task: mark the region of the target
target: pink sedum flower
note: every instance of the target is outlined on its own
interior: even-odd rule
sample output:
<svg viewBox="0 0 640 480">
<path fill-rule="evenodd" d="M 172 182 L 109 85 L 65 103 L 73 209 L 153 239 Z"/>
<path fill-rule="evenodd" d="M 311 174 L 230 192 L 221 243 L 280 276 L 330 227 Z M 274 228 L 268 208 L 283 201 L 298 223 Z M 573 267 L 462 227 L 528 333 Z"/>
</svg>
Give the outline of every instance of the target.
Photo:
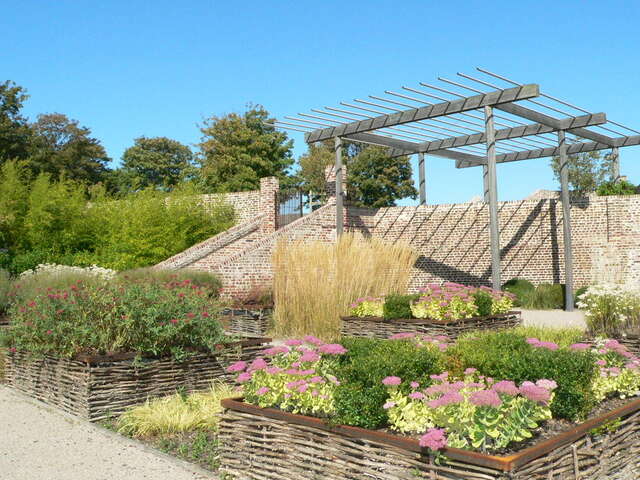
<svg viewBox="0 0 640 480">
<path fill-rule="evenodd" d="M 417 382 L 413 381 L 410 384 L 411 388 L 415 389 L 419 387 L 421 385 Z"/>
<path fill-rule="evenodd" d="M 528 399 L 536 403 L 539 403 L 544 405 L 548 404 L 551 395 L 548 390 L 535 384 L 531 382 L 523 382 L 519 389 L 521 394 Z"/>
<path fill-rule="evenodd" d="M 285 345 L 290 346 L 298 346 L 303 344 L 304 342 L 303 340 L 295 339 L 289 339 L 284 342 Z"/>
<path fill-rule="evenodd" d="M 396 402 L 391 401 L 387 401 L 383 406 L 384 409 L 389 409 L 395 406 L 396 404 Z"/>
<path fill-rule="evenodd" d="M 424 399 L 425 397 L 423 393 L 419 392 L 415 391 L 417 392 L 413 392 L 408 395 L 409 398 L 416 400 Z"/>
<path fill-rule="evenodd" d="M 263 351 L 264 355 L 271 356 L 279 354 L 288 353 L 290 352 L 290 350 L 287 346 L 282 345 L 278 346 L 272 347 Z"/>
<path fill-rule="evenodd" d="M 427 433 L 420 437 L 419 441 L 419 445 L 424 448 L 428 448 L 434 451 L 437 451 L 447 446 L 447 440 L 444 429 L 430 428 Z"/>
<path fill-rule="evenodd" d="M 248 381 L 251 380 L 252 376 L 252 373 L 248 372 L 244 372 L 239 375 L 238 374 L 237 380 L 239 383 L 243 383 Z"/>
<path fill-rule="evenodd" d="M 499 393 L 501 393 L 512 396 L 518 395 L 519 391 L 518 387 L 517 387 L 513 381 L 503 380 L 492 385 L 492 389 Z"/>
<path fill-rule="evenodd" d="M 260 387 L 256 392 L 257 395 L 262 396 L 269 392 L 270 390 L 268 387 L 264 386 L 262 387 Z"/>
<path fill-rule="evenodd" d="M 316 362 L 320 360 L 320 354 L 319 356 L 316 352 L 309 350 L 303 353 L 303 355 L 299 358 L 300 362 Z"/>
<path fill-rule="evenodd" d="M 244 371 L 247 367 L 247 363 L 244 361 L 237 361 L 231 365 L 227 368 L 227 372 L 231 373 Z"/>
<path fill-rule="evenodd" d="M 541 379 L 536 382 L 536 385 L 550 391 L 556 389 L 557 387 L 557 383 L 553 380 L 545 379 Z"/>
<path fill-rule="evenodd" d="M 382 380 L 382 383 L 387 386 L 396 386 L 401 384 L 401 378 L 396 376 L 388 376 Z"/>
<path fill-rule="evenodd" d="M 469 401 L 473 404 L 477 406 L 490 406 L 496 408 L 500 406 L 502 402 L 495 390 L 479 390 L 472 393 L 469 398 Z"/>
<path fill-rule="evenodd" d="M 249 368 L 252 371 L 262 370 L 266 368 L 267 368 L 268 364 L 267 363 L 263 358 L 259 357 L 254 360 L 251 364 Z"/>
<path fill-rule="evenodd" d="M 324 344 L 324 342 L 320 339 L 314 336 L 309 335 L 304 337 L 304 341 L 310 344 L 317 345 L 315 346 L 320 346 Z"/>
<path fill-rule="evenodd" d="M 318 351 L 322 353 L 334 355 L 338 355 L 346 353 L 348 351 L 342 345 L 338 344 L 327 344 L 319 346 Z"/>
<path fill-rule="evenodd" d="M 472 375 L 477 372 L 477 369 L 472 367 L 465 369 L 464 374 L 467 375 Z"/>
</svg>

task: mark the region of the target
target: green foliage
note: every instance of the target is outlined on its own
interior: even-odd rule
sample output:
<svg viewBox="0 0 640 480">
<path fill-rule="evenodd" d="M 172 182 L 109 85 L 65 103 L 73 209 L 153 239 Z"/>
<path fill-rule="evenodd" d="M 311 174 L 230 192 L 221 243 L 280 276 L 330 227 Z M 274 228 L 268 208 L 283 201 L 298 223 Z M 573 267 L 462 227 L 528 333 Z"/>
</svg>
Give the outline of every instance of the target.
<svg viewBox="0 0 640 480">
<path fill-rule="evenodd" d="M 535 288 L 534 284 L 527 280 L 518 278 L 514 278 L 509 280 L 503 284 L 502 289 L 507 292 L 514 294 L 516 296 L 515 303 L 516 306 L 522 306 L 523 304 L 533 291 Z"/>
<path fill-rule="evenodd" d="M 26 118 L 20 114 L 24 102 L 29 97 L 23 87 L 17 85 L 13 82 L 8 80 L 0 83 L 0 166 L 6 161 L 13 159 L 23 159 L 27 156 L 30 140 L 31 142 L 32 132 Z"/>
<path fill-rule="evenodd" d="M 383 315 L 385 319 L 405 319 L 412 318 L 411 305 L 412 302 L 420 298 L 419 294 L 404 295 L 398 294 L 392 294 L 385 297 L 383 308 Z"/>
<path fill-rule="evenodd" d="M 595 398 L 591 387 L 597 372 L 594 355 L 588 351 L 575 351 L 567 349 L 552 350 L 545 348 L 534 347 L 527 343 L 525 335 L 512 331 L 500 331 L 461 339 L 447 351 L 448 362 L 451 369 L 459 371 L 469 367 L 477 368 L 480 374 L 497 379 L 507 379 L 519 383 L 530 381 L 535 382 L 541 379 L 553 379 L 558 385 L 551 408 L 554 418 L 578 419 L 586 416 L 595 404 Z"/>
<path fill-rule="evenodd" d="M 340 357 L 335 375 L 340 379 L 341 383 L 336 389 L 334 399 L 336 413 L 332 421 L 339 423 L 374 429 L 386 424 L 387 416 L 383 406 L 387 397 L 386 387 L 381 383 L 384 378 L 390 376 L 398 376 L 405 381 L 401 388 L 407 389 L 409 381 L 417 381 L 426 386 L 431 382 L 430 375 L 441 371 L 440 355 L 434 349 L 418 346 L 414 342 L 405 340 L 380 340 L 364 338 L 346 338 L 341 342 L 348 352 Z"/>
<path fill-rule="evenodd" d="M 13 305 L 9 311 L 12 324 L 12 328 L 3 333 L 2 342 L 9 348 L 39 354 L 51 354 L 64 357 L 72 357 L 79 353 L 135 352 L 139 354 L 157 357 L 170 355 L 179 360 L 186 357 L 192 349 L 213 350 L 224 338 L 222 328 L 218 320 L 219 304 L 211 300 L 206 293 L 186 282 L 164 284 L 155 282 L 109 283 L 87 283 L 73 283 L 65 288 L 48 290 L 25 302 Z"/>
<path fill-rule="evenodd" d="M 192 270 L 188 269 L 172 270 L 168 270 L 152 268 L 141 268 L 137 269 L 124 271 L 118 275 L 117 280 L 126 283 L 145 281 L 151 281 L 163 283 L 174 282 L 182 283 L 186 281 L 202 289 L 210 297 L 217 297 L 222 286 L 222 282 L 215 274 L 205 271 Z"/>
<path fill-rule="evenodd" d="M 411 165 L 408 157 L 402 156 L 393 158 L 388 156 L 385 147 L 368 146 L 347 161 L 347 178 L 349 198 L 354 206 L 378 208 L 395 206 L 397 199 L 408 198 L 415 199 L 418 195 L 413 183 Z"/>
<path fill-rule="evenodd" d="M 170 190 L 192 173 L 193 154 L 189 147 L 166 137 L 157 137 L 151 138 L 141 137 L 134 140 L 134 146 L 130 147 L 122 154 L 122 168 L 125 174 L 130 176 L 131 187 L 144 188 L 151 186 L 165 190 Z"/>
<path fill-rule="evenodd" d="M 0 246 L 7 247 L 17 244 L 19 241 L 23 232 L 23 224 L 24 218 L 28 210 L 28 197 L 27 174 L 24 164 L 13 161 L 8 161 L 0 166 Z"/>
<path fill-rule="evenodd" d="M 55 179 L 66 179 L 93 184 L 102 180 L 107 170 L 106 166 L 110 160 L 104 148 L 96 138 L 91 137 L 91 129 L 79 125 L 78 121 L 69 119 L 65 115 L 57 113 L 39 115 L 36 121 L 32 126 L 35 135 L 30 146 L 30 154 L 27 164 L 34 174 L 46 173 Z"/>
<path fill-rule="evenodd" d="M 296 175 L 300 178 L 302 187 L 306 190 L 312 192 L 318 197 L 323 197 L 327 194 L 326 189 L 326 168 L 335 163 L 335 156 L 333 148 L 327 144 L 322 143 L 310 145 L 308 152 L 298 158 L 299 170 Z"/>
<path fill-rule="evenodd" d="M 629 328 L 636 329 L 640 323 L 640 290 L 630 285 L 595 285 L 588 288 L 578 301 L 577 306 L 585 312 L 585 319 L 589 330 L 592 334 L 616 337 L 626 332 Z"/>
<path fill-rule="evenodd" d="M 11 279 L 8 271 L 0 269 L 0 318 L 5 314 L 9 307 L 10 303 Z"/>
<path fill-rule="evenodd" d="M 202 166 L 200 174 L 207 189 L 216 192 L 233 192 L 258 189 L 261 177 L 275 176 L 285 183 L 288 179 L 287 172 L 293 163 L 292 155 L 293 141 L 288 139 L 287 134 L 277 131 L 274 127 L 266 124 L 271 120 L 268 112 L 261 106 L 250 106 L 243 115 L 232 113 L 222 117 L 213 116 L 205 122 L 201 129 L 203 135 L 200 144 L 201 154 L 198 160 Z"/>
<path fill-rule="evenodd" d="M 582 196 L 595 191 L 612 177 L 613 171 L 613 157 L 610 153 L 605 155 L 598 151 L 569 155 L 568 160 L 569 169 L 568 174 L 569 185 L 574 194 L 578 196 Z M 560 162 L 559 157 L 553 157 L 551 161 L 551 166 L 556 180 L 560 181 Z"/>
<path fill-rule="evenodd" d="M 599 196 L 626 195 L 640 194 L 640 186 L 636 186 L 625 180 L 621 180 L 617 181 L 611 181 L 605 182 L 598 186 L 596 191 Z"/>
<path fill-rule="evenodd" d="M 487 292 L 479 289 L 473 293 L 472 296 L 474 298 L 474 302 L 477 308 L 477 314 L 480 316 L 489 316 L 492 312 L 493 297 Z"/>
<path fill-rule="evenodd" d="M 584 331 L 578 328 L 552 328 L 529 326 L 520 326 L 512 330 L 521 337 L 530 338 L 537 338 L 541 341 L 546 342 L 552 342 L 557 344 L 561 347 L 567 347 L 573 344 L 581 342 L 584 337 Z M 475 331 L 474 335 L 478 335 L 479 333 Z"/>
<path fill-rule="evenodd" d="M 538 309 L 542 310 L 547 309 L 560 309 L 564 308 L 565 298 L 565 284 L 554 284 L 544 283 L 537 286 L 534 291 L 527 296 L 522 306 L 529 309 Z"/>
</svg>

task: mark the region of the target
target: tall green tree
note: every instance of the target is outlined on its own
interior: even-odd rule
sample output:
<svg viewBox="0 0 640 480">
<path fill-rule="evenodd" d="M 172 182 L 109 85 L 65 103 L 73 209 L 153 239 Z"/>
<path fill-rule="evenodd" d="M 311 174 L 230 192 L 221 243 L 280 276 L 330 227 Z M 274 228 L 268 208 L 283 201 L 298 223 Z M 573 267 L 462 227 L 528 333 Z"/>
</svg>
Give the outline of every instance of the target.
<svg viewBox="0 0 640 480">
<path fill-rule="evenodd" d="M 91 136 L 91 130 L 86 127 L 80 126 L 78 121 L 69 119 L 65 114 L 54 113 L 39 115 L 36 122 L 32 125 L 35 136 L 32 143 L 28 166 L 35 173 L 48 173 L 54 179 L 66 178 L 72 180 L 93 184 L 102 180 L 107 170 L 107 164 L 110 160 L 99 140 Z"/>
<path fill-rule="evenodd" d="M 593 151 L 568 156 L 568 182 L 573 195 L 578 196 L 583 196 L 589 193 L 594 192 L 603 184 L 613 179 L 613 158 L 611 154 L 604 154 L 599 151 Z M 551 166 L 557 181 L 560 182 L 560 157 L 553 157 L 551 160 Z"/>
<path fill-rule="evenodd" d="M 32 133 L 27 120 L 21 113 L 24 101 L 29 97 L 24 89 L 13 82 L 8 80 L 0 84 L 0 164 L 10 159 L 22 159 L 26 157 L 28 153 L 28 148 Z"/>
<path fill-rule="evenodd" d="M 138 187 L 152 187 L 169 191 L 179 183 L 193 173 L 193 154 L 189 147 L 177 141 L 164 137 L 155 137 L 151 138 L 141 137 L 134 140 L 134 145 L 126 150 L 122 157 L 122 168 L 125 174 L 129 175 Z"/>
<path fill-rule="evenodd" d="M 353 143 L 348 143 L 343 150 L 343 162 L 347 168 L 347 189 L 350 201 L 355 206 L 376 208 L 394 206 L 397 200 L 404 198 L 416 198 L 418 193 L 413 184 L 411 164 L 407 155 L 393 158 L 387 155 L 387 150 L 383 147 Z M 336 160 L 331 142 L 312 145 L 309 149 L 308 153 L 300 157 L 298 175 L 302 184 L 311 189 L 324 189 L 325 179 L 325 168 Z"/>
<path fill-rule="evenodd" d="M 259 188 L 260 177 L 276 176 L 284 183 L 291 182 L 288 171 L 294 162 L 292 155 L 293 141 L 284 133 L 277 131 L 267 123 L 273 120 L 261 105 L 250 106 L 244 114 L 231 113 L 222 117 L 214 116 L 207 120 L 201 128 L 202 136 L 198 161 L 202 164 L 200 174 L 203 183 L 209 191 L 222 192 L 253 190 Z"/>
</svg>

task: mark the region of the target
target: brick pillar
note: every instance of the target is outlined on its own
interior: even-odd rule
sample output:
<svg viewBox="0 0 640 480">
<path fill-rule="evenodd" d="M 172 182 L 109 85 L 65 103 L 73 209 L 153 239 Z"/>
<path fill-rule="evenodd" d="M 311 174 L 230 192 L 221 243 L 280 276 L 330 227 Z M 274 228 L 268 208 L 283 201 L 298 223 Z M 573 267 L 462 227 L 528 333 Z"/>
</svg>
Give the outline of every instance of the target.
<svg viewBox="0 0 640 480">
<path fill-rule="evenodd" d="M 260 228 L 261 233 L 265 235 L 271 234 L 276 230 L 278 202 L 277 201 L 277 194 L 279 190 L 279 180 L 275 177 L 265 177 L 260 179 L 260 214 L 265 216 Z"/>
</svg>

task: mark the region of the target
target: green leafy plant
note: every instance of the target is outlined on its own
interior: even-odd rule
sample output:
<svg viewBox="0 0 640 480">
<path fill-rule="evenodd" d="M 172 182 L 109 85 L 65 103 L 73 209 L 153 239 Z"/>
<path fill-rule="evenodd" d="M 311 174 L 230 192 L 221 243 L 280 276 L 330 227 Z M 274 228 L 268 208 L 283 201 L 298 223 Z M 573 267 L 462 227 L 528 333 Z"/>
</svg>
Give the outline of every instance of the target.
<svg viewBox="0 0 640 480">
<path fill-rule="evenodd" d="M 383 317 L 386 319 L 401 319 L 412 318 L 411 305 L 412 302 L 418 300 L 421 296 L 418 294 L 405 295 L 397 294 L 392 294 L 385 297 L 383 308 Z"/>
<path fill-rule="evenodd" d="M 497 379 L 507 379 L 520 383 L 527 381 L 535 382 L 541 379 L 553 379 L 558 385 L 551 408 L 554 418 L 578 419 L 587 415 L 596 402 L 592 388 L 593 380 L 598 373 L 594 355 L 589 351 L 581 351 L 562 348 L 551 342 L 545 343 L 549 348 L 535 346 L 529 343 L 527 337 L 514 331 L 500 331 L 461 339 L 446 351 L 448 369 L 459 372 L 467 368 L 476 368 L 480 374 Z"/>
<path fill-rule="evenodd" d="M 88 283 L 74 283 L 66 288 L 48 290 L 23 303 L 12 305 L 10 312 L 12 326 L 0 338 L 9 349 L 42 354 L 70 357 L 80 353 L 103 354 L 113 352 L 130 352 L 157 357 L 170 355 L 179 360 L 185 358 L 194 350 L 214 351 L 225 338 L 218 317 L 219 304 L 210 298 L 206 292 L 186 280 L 182 282 L 161 283 L 149 282 L 92 284 Z"/>
<path fill-rule="evenodd" d="M 336 389 L 334 396 L 335 414 L 331 421 L 368 428 L 378 428 L 386 423 L 387 415 L 383 407 L 387 397 L 387 393 L 382 381 L 385 377 L 394 376 L 420 381 L 424 385 L 430 384 L 430 375 L 441 371 L 440 352 L 437 347 L 421 346 L 410 339 L 388 340 L 381 340 L 362 338 L 346 338 L 341 342 L 349 352 L 340 357 L 335 372 L 341 383 Z M 409 389 L 409 382 L 399 388 Z"/>
<path fill-rule="evenodd" d="M 492 308 L 493 300 L 491 296 L 488 292 L 482 290 L 478 290 L 472 294 L 477 311 L 479 316 L 489 316 L 492 312 Z"/>
<path fill-rule="evenodd" d="M 527 280 L 518 278 L 514 278 L 509 280 L 503 284 L 502 289 L 507 292 L 514 294 L 516 296 L 515 303 L 516 306 L 523 306 L 527 302 L 527 298 L 531 295 L 535 288 L 534 284 Z"/>
<path fill-rule="evenodd" d="M 636 186 L 625 180 L 620 180 L 616 181 L 611 181 L 602 183 L 596 190 L 597 195 L 601 196 L 622 195 L 632 195 L 640 193 L 640 186 Z"/>
<path fill-rule="evenodd" d="M 187 269 L 172 270 L 153 268 L 139 268 L 118 273 L 117 280 L 125 283 L 138 282 L 155 282 L 166 283 L 175 282 L 180 283 L 189 280 L 190 284 L 202 289 L 211 297 L 217 297 L 222 289 L 222 283 L 218 276 L 210 272 Z"/>
<path fill-rule="evenodd" d="M 6 313 L 10 305 L 11 278 L 8 272 L 0 269 L 0 319 Z"/>
</svg>

